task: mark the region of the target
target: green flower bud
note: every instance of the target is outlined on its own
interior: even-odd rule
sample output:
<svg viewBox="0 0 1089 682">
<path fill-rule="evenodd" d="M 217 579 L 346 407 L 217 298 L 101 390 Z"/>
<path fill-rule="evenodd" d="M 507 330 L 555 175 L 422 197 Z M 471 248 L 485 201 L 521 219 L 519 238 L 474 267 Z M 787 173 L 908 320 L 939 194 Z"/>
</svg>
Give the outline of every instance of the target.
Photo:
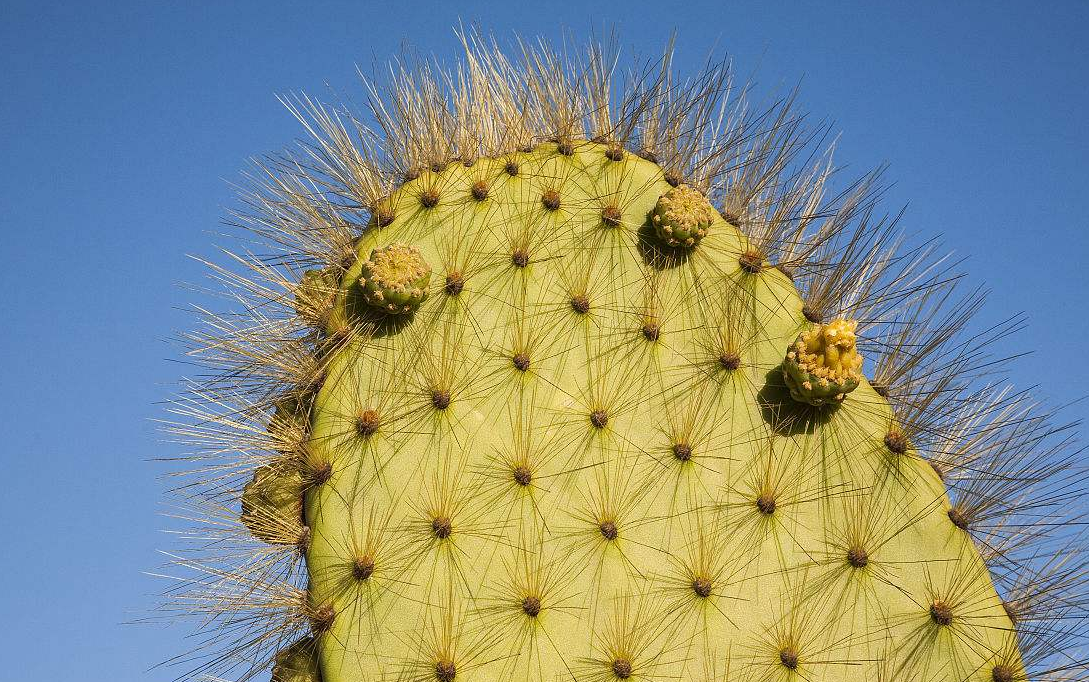
<svg viewBox="0 0 1089 682">
<path fill-rule="evenodd" d="M 715 210 L 700 192 L 686 185 L 680 185 L 660 197 L 651 214 L 651 221 L 657 238 L 666 246 L 690 248 L 695 247 L 706 235 L 717 214 Z"/>
<path fill-rule="evenodd" d="M 312 637 L 306 637 L 292 644 L 276 654 L 271 678 L 272 682 L 320 682 L 321 678 L 316 653 L 316 644 Z"/>
<path fill-rule="evenodd" d="M 241 520 L 255 538 L 271 544 L 296 544 L 303 533 L 302 515 L 302 500 L 304 485 L 302 476 L 297 469 L 282 466 L 266 465 L 257 469 L 251 482 L 244 487 L 241 502 L 242 509 Z"/>
<path fill-rule="evenodd" d="M 332 310 L 339 285 L 340 278 L 337 270 L 333 268 L 307 270 L 303 275 L 295 292 L 294 309 L 299 316 L 307 320 L 322 324 Z"/>
<path fill-rule="evenodd" d="M 373 308 L 388 314 L 398 315 L 414 311 L 428 296 L 427 286 L 431 275 L 431 269 L 416 247 L 400 244 L 394 244 L 372 250 L 370 257 L 362 265 L 358 282 L 363 292 L 363 299 Z"/>
</svg>

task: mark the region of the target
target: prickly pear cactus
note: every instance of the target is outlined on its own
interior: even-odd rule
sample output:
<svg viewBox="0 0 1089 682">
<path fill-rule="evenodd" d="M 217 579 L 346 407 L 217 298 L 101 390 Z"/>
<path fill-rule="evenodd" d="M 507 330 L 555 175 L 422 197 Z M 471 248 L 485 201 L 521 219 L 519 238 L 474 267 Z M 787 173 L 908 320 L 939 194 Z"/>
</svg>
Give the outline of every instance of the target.
<svg viewBox="0 0 1089 682">
<path fill-rule="evenodd" d="M 319 139 L 298 164 L 278 164 L 249 198 L 256 231 L 285 248 L 279 263 L 255 256 L 243 288 L 258 296 L 245 322 L 218 316 L 199 348 L 222 373 L 197 387 L 181 411 L 205 424 L 176 427 L 215 454 L 201 498 L 220 547 L 255 547 L 182 563 L 207 575 L 196 598 L 221 629 L 242 632 L 202 673 L 243 665 L 284 682 L 457 681 L 1022 680 L 1056 656 L 1057 631 L 1073 638 L 1085 601 L 1040 607 L 1052 594 L 1071 595 L 1085 574 L 1079 548 L 1062 567 L 1038 568 L 1039 549 L 1064 537 L 1055 520 L 1074 489 L 1045 419 L 1030 412 L 1020 394 L 978 388 L 987 364 L 974 341 L 951 342 L 977 298 L 949 305 L 952 278 L 926 253 L 895 254 L 891 226 L 874 219 L 872 177 L 826 200 L 827 165 L 795 169 L 792 161 L 804 136 L 785 108 L 755 116 L 740 104 L 723 130 L 717 108 L 728 87 L 724 72 L 710 71 L 682 96 L 668 74 L 630 86 L 614 105 L 603 53 L 592 50 L 586 68 L 571 68 L 549 52 L 530 53 L 518 68 L 490 49 L 469 46 L 465 88 L 444 94 L 434 73 L 402 74 L 390 90 L 397 107 L 371 107 L 386 140 L 377 148 L 358 119 L 305 100 L 291 105 Z M 1068 648 L 1063 675 L 1081 659 Z"/>
</svg>

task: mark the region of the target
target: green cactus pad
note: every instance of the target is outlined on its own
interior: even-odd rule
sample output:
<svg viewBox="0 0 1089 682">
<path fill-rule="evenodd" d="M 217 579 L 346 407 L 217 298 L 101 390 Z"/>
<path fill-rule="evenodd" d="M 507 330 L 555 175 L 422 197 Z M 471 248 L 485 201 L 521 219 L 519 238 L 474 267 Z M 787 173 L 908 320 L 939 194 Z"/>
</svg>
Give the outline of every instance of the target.
<svg viewBox="0 0 1089 682">
<path fill-rule="evenodd" d="M 412 324 L 375 336 L 344 290 L 334 315 L 363 332 L 335 353 L 315 405 L 309 447 L 331 466 L 330 478 L 305 494 L 305 516 L 313 534 L 307 556 L 311 600 L 337 615 L 316 637 L 323 682 L 378 680 L 723 680 L 728 671 L 744 680 L 877 680 L 895 670 L 921 670 L 906 651 L 925 651 L 935 666 L 982 671 L 1012 641 L 1008 618 L 968 535 L 949 521 L 943 488 L 930 466 L 908 451 L 897 456 L 897 476 L 888 475 L 890 408 L 857 374 L 851 324 L 839 322 L 811 331 L 793 283 L 774 268 L 751 274 L 740 266 L 749 242 L 694 194 L 670 187 L 657 164 L 631 155 L 615 162 L 604 144 L 576 142 L 566 151 L 556 144 L 421 175 L 389 196 L 396 218 L 364 233 L 345 279 L 377 280 L 373 263 L 393 246 L 415 262 L 442 263 L 441 277 L 464 285 L 422 302 Z M 825 386 L 796 345 L 849 333 L 853 343 L 838 356 L 845 377 Z M 420 183 L 441 186 L 448 201 L 417 211 Z M 796 401 L 841 404 L 818 425 Z M 663 234 L 686 245 L 699 243 L 699 258 L 662 250 Z M 936 598 L 952 604 L 949 625 L 930 615 Z M 602 196 L 622 214 L 609 225 L 602 222 Z M 695 222 L 677 218 L 678 203 L 701 214 Z M 470 199 L 481 181 L 490 187 L 486 202 Z"/>
<path fill-rule="evenodd" d="M 661 243 L 669 247 L 678 248 L 691 248 L 699 244 L 715 221 L 721 222 L 718 213 L 701 193 L 686 185 L 680 185 L 665 193 L 657 202 L 651 214 L 651 221 L 656 236 Z"/>
<path fill-rule="evenodd" d="M 427 288 L 431 274 L 431 268 L 422 257 L 418 248 L 401 244 L 391 244 L 373 249 L 369 258 L 361 263 L 358 274 L 358 284 L 362 291 L 362 299 L 373 308 L 387 314 L 398 315 L 414 311 L 428 296 Z"/>
<path fill-rule="evenodd" d="M 783 363 L 783 376 L 791 396 L 794 400 L 816 406 L 842 402 L 846 395 L 857 388 L 862 379 L 861 373 L 863 360 L 856 350 L 855 330 L 858 323 L 851 321 L 837 320 L 802 333 L 791 346 Z"/>
<path fill-rule="evenodd" d="M 1089 561 L 1065 514 L 1083 491 L 1064 433 L 1018 392 L 991 386 L 994 362 L 983 343 L 1006 333 L 1000 324 L 976 339 L 955 340 L 981 299 L 951 295 L 958 279 L 926 245 L 905 252 L 893 220 L 880 220 L 878 173 L 843 182 L 786 97 L 760 113 L 730 95 L 731 74 L 715 65 L 688 81 L 670 75 L 670 55 L 622 89 L 612 82 L 616 62 L 598 45 L 586 61 L 523 43 L 518 64 L 477 36 L 464 36 L 467 58 L 453 71 L 394 69 L 390 88 L 372 87 L 365 116 L 299 97 L 289 104 L 316 139 L 254 175 L 247 221 L 275 253 L 236 257 L 251 273 L 216 268 L 244 309 L 205 314 L 207 332 L 188 335 L 209 375 L 173 405 L 185 418 L 171 430 L 194 447 L 195 479 L 178 487 L 206 527 L 208 557 L 181 552 L 178 564 L 198 574 L 173 593 L 176 607 L 202 617 L 199 678 L 250 679 L 271 669 L 275 682 L 997 682 L 1084 678 Z M 224 507 L 241 496 L 241 523 L 224 523 Z"/>
</svg>

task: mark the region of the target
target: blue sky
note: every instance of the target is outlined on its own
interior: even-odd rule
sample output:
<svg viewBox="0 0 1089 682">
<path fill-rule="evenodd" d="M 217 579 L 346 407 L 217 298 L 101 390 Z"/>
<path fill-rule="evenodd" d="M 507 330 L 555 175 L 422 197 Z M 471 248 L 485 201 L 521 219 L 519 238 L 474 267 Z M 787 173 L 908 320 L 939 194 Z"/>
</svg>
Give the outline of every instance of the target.
<svg viewBox="0 0 1089 682">
<path fill-rule="evenodd" d="M 171 540 L 163 534 L 161 466 L 148 460 L 170 452 L 152 422 L 186 370 L 170 338 L 192 321 L 182 308 L 200 299 L 179 283 L 201 281 L 203 272 L 186 254 L 211 254 L 226 209 L 235 204 L 227 181 L 237 178 L 248 156 L 279 150 L 300 136 L 300 129 L 275 100 L 275 94 L 298 90 L 324 96 L 327 84 L 358 96 L 355 68 L 383 62 L 405 43 L 446 56 L 457 50 L 453 28 L 461 18 L 508 38 L 514 31 L 558 39 L 566 28 L 577 38 L 616 27 L 626 53 L 654 54 L 676 27 L 680 69 L 692 69 L 713 47 L 768 89 L 802 82 L 800 104 L 841 131 L 838 159 L 858 170 L 890 162 L 889 209 L 907 205 L 904 226 L 941 239 L 967 262 L 973 281 L 994 290 L 985 320 L 1025 311 L 1031 326 L 1006 348 L 1034 351 L 1011 372 L 1019 386 L 1037 385 L 1054 404 L 1085 396 L 1089 385 L 1087 291 L 1089 166 L 1089 2 L 644 2 L 640 0 L 586 4 L 435 2 L 0 2 L 0 267 L 4 412 L 9 418 L 2 453 L 6 481 L 3 597 L 5 668 L 23 680 L 172 680 L 181 670 L 149 668 L 183 649 L 184 627 L 124 623 L 146 616 L 164 585 L 142 572 L 155 570 Z M 1089 416 L 1089 406 L 1080 402 L 1064 412 L 1071 420 Z"/>
</svg>

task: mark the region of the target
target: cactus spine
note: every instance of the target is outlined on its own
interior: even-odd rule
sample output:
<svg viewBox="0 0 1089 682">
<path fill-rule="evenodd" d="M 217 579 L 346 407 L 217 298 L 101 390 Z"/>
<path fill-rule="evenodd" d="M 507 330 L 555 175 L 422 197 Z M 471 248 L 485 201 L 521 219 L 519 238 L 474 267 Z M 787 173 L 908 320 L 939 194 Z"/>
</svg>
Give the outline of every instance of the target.
<svg viewBox="0 0 1089 682">
<path fill-rule="evenodd" d="M 792 166 L 804 136 L 785 104 L 762 116 L 727 107 L 728 130 L 715 123 L 729 83 L 725 70 L 713 69 L 680 95 L 668 72 L 629 87 L 614 104 L 605 54 L 595 47 L 580 68 L 542 49 L 517 68 L 499 53 L 469 41 L 465 88 L 445 94 L 433 73 L 403 74 L 390 87 L 398 108 L 371 107 L 386 140 L 377 148 L 358 120 L 305 100 L 291 105 L 319 137 L 308 161 L 283 166 L 250 197 L 258 232 L 287 247 L 283 263 L 252 262 L 265 285 L 247 288 L 288 311 L 280 321 L 253 304 L 254 325 L 222 323 L 200 346 L 225 374 L 196 389 L 181 411 L 218 427 L 176 427 L 194 439 L 243 452 L 237 463 L 222 464 L 199 498 L 217 520 L 231 513 L 222 481 L 242 478 L 241 524 L 258 549 L 224 569 L 186 560 L 219 599 L 218 623 L 253 625 L 249 610 L 277 614 L 266 631 L 230 643 L 230 655 L 201 670 L 248 662 L 248 676 L 272 663 L 274 681 L 311 682 L 526 680 L 850 680 L 1021 681 L 1054 662 L 1061 634 L 1074 643 L 1085 602 L 1066 601 L 1049 624 L 1018 603 L 1021 575 L 1064 576 L 1043 596 L 1074 594 L 1082 555 L 1061 569 L 1039 569 L 1036 551 L 1062 537 L 1057 507 L 1074 492 L 1051 426 L 1018 395 L 977 388 L 986 362 L 949 332 L 974 299 L 948 309 L 950 281 L 926 255 L 893 256 L 893 228 L 875 220 L 872 177 L 826 200 L 827 166 Z M 1015 480 L 1019 503 L 990 499 Z M 1038 522 L 1010 530 L 1033 505 Z M 874 382 L 862 374 L 866 353 L 873 352 Z M 1068 648 L 1066 671 L 1082 664 Z"/>
</svg>

